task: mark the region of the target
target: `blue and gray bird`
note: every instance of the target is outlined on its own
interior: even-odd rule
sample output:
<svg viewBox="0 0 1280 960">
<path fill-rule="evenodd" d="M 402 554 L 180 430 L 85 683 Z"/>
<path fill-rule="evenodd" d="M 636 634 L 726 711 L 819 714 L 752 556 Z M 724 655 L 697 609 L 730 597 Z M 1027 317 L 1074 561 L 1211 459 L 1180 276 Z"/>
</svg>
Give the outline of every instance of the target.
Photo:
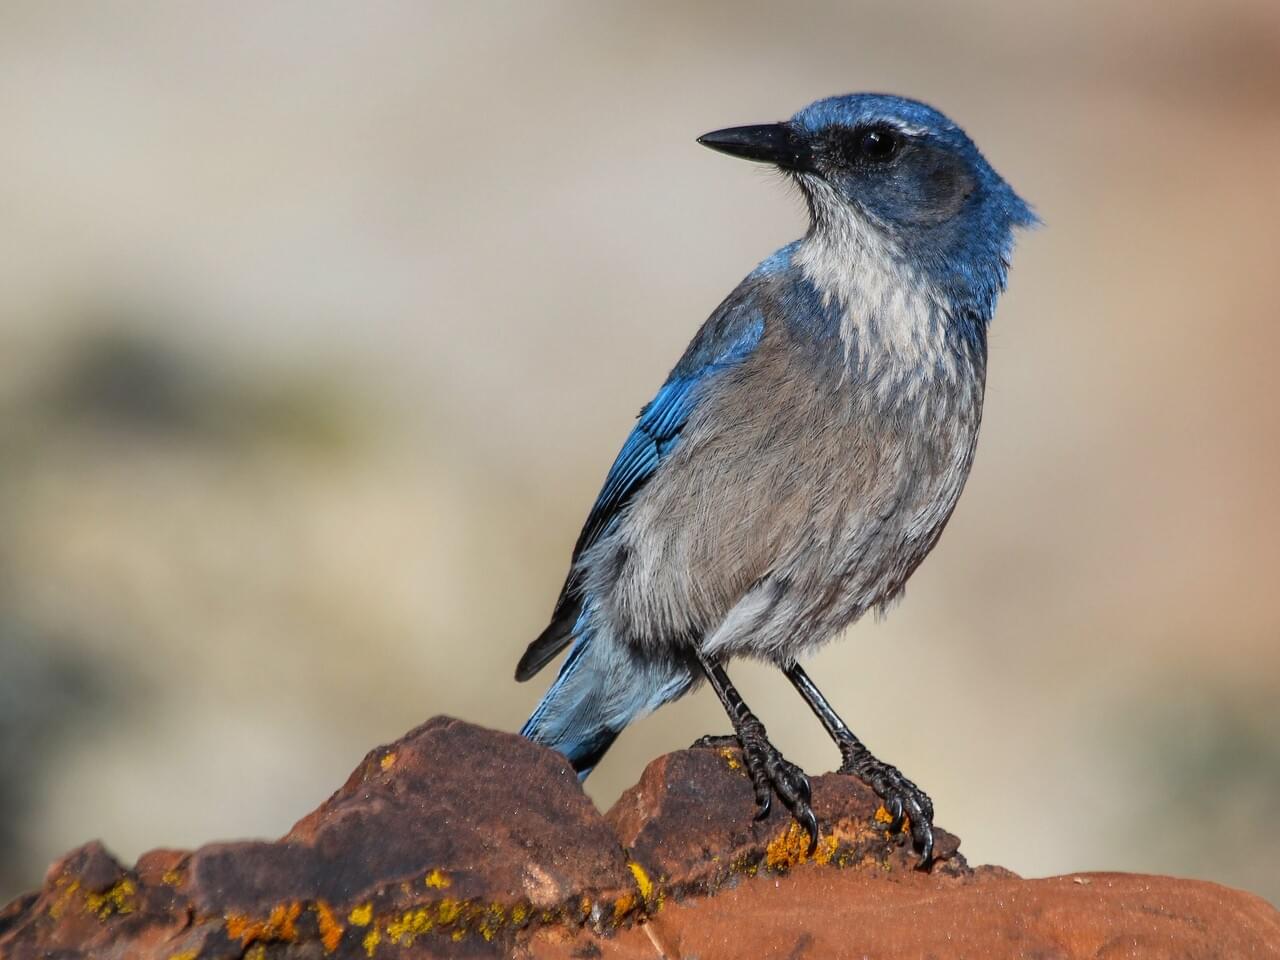
<svg viewBox="0 0 1280 960">
<path fill-rule="evenodd" d="M 731 683 L 724 665 L 739 655 L 777 664 L 814 712 L 842 752 L 841 771 L 861 778 L 880 796 L 898 833 L 907 823 L 923 866 L 931 860 L 933 807 L 926 793 L 862 744 L 811 681 L 798 661 L 867 613 L 891 603 L 936 542 L 956 505 L 974 457 L 983 403 L 989 322 L 1006 281 L 1014 229 L 1035 224 L 1035 216 L 956 124 L 925 104 L 890 95 L 856 94 L 816 101 L 786 122 L 718 130 L 698 140 L 716 151 L 777 166 L 800 189 L 811 215 L 807 233 L 770 256 L 742 281 L 702 326 L 623 444 L 583 527 L 550 624 L 523 654 L 515 678 L 526 681 L 568 647 L 557 677 L 521 733 L 564 754 L 584 777 L 628 724 L 708 680 L 727 710 L 752 780 L 761 818 L 776 797 L 809 833 L 811 851 L 819 835 L 806 776 L 768 741 L 765 728 Z"/>
</svg>

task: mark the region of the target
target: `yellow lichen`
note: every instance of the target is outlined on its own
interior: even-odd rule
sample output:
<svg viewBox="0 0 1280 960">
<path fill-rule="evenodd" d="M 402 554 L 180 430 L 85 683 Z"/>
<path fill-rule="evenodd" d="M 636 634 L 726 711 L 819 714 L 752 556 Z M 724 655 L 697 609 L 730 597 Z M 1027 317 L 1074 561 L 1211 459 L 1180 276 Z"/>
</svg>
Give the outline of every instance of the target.
<svg viewBox="0 0 1280 960">
<path fill-rule="evenodd" d="M 437 913 L 438 923 L 443 926 L 449 925 L 455 922 L 461 914 L 462 908 L 460 902 L 447 898 L 441 900 L 437 907 Z"/>
<path fill-rule="evenodd" d="M 417 937 L 430 931 L 437 923 L 429 908 L 420 908 L 415 910 L 407 911 L 387 924 L 386 930 L 389 940 L 401 946 L 407 947 L 412 945 Z"/>
<path fill-rule="evenodd" d="M 49 912 L 50 917 L 56 920 L 60 918 L 79 888 L 79 881 L 71 880 L 61 876 L 56 883 L 57 887 L 63 888 L 58 897 L 50 907 Z"/>
<path fill-rule="evenodd" d="M 484 910 L 479 922 L 479 931 L 486 941 L 492 941 L 505 924 L 506 920 L 505 912 L 500 904 L 493 903 L 488 905 Z"/>
<path fill-rule="evenodd" d="M 382 757 L 379 762 L 380 768 L 384 771 L 388 770 L 395 764 L 397 757 L 396 752 L 389 752 Z"/>
<path fill-rule="evenodd" d="M 325 901 L 321 900 L 314 905 L 322 943 L 327 953 L 332 953 L 337 949 L 343 933 L 343 928 L 337 921 L 330 906 Z"/>
<path fill-rule="evenodd" d="M 198 955 L 198 950 L 187 950 L 177 953 L 171 954 L 166 960 L 195 960 Z"/>
<path fill-rule="evenodd" d="M 484 914 L 480 919 L 480 936 L 491 941 L 507 923 L 507 911 L 502 909 L 502 904 L 489 904 L 485 909 Z"/>
<path fill-rule="evenodd" d="M 452 881 L 446 873 L 437 868 L 432 870 L 425 878 L 425 885 L 430 888 L 437 889 L 443 889 L 449 887 Z"/>
<path fill-rule="evenodd" d="M 364 903 L 352 909 L 348 916 L 348 922 L 355 926 L 362 927 L 368 926 L 372 920 L 373 910 L 371 903 Z"/>
<path fill-rule="evenodd" d="M 734 771 L 742 769 L 743 765 L 737 756 L 733 748 L 727 747 L 719 749 L 719 754 L 726 764 L 729 770 Z"/>
<path fill-rule="evenodd" d="M 368 957 L 372 958 L 375 954 L 376 950 L 381 941 L 381 934 L 376 926 L 369 930 L 363 939 L 362 944 Z"/>
<path fill-rule="evenodd" d="M 266 947 L 258 943 L 245 952 L 243 960 L 267 960 Z"/>
<path fill-rule="evenodd" d="M 642 898 L 646 904 L 650 903 L 653 897 L 654 885 L 644 868 L 638 863 L 634 861 L 629 861 L 628 866 L 635 880 L 638 889 Z"/>
<path fill-rule="evenodd" d="M 104 921 L 114 913 L 125 914 L 131 913 L 134 908 L 133 898 L 136 893 L 136 887 L 132 880 L 126 877 L 101 894 L 87 893 L 85 897 L 85 910 L 95 914 Z"/>
<path fill-rule="evenodd" d="M 521 926 L 525 922 L 529 915 L 529 909 L 523 904 L 518 904 L 511 909 L 510 919 L 513 926 Z"/>
</svg>

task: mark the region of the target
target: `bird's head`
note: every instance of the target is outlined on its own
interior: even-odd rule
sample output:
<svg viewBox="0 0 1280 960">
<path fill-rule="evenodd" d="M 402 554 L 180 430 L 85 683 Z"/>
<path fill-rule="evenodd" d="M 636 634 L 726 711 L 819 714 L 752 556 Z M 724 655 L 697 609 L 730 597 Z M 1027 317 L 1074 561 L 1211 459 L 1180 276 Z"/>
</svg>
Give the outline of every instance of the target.
<svg viewBox="0 0 1280 960">
<path fill-rule="evenodd" d="M 854 94 L 819 100 L 782 123 L 728 128 L 703 135 L 698 142 L 720 152 L 774 165 L 796 179 L 809 204 L 815 233 L 837 236 L 868 232 L 889 242 L 888 246 L 934 273 L 965 274 L 991 265 L 1003 277 L 1003 261 L 1007 260 L 1014 228 L 1035 224 L 1035 214 L 991 167 L 964 131 L 937 110 L 917 101 L 883 94 Z"/>
</svg>

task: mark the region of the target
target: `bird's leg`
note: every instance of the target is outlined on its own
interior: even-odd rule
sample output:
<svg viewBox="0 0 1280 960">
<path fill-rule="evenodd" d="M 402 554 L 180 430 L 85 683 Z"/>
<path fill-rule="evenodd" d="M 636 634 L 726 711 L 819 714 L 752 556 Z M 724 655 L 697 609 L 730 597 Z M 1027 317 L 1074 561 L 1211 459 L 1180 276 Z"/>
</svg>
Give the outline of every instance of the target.
<svg viewBox="0 0 1280 960">
<path fill-rule="evenodd" d="M 913 845 L 921 854 L 920 869 L 927 868 L 932 858 L 933 842 L 933 805 L 928 795 L 894 767 L 876 758 L 838 715 L 799 664 L 791 664 L 784 672 L 824 726 L 839 748 L 844 759 L 839 772 L 853 774 L 870 786 L 883 802 L 892 819 L 888 829 L 896 834 L 909 821 Z"/>
<path fill-rule="evenodd" d="M 773 794 L 777 796 L 809 835 L 809 855 L 815 851 L 818 838 L 818 823 L 810 804 L 811 792 L 808 779 L 802 770 L 785 759 L 768 739 L 765 727 L 744 702 L 722 666 L 699 655 L 699 662 L 728 715 L 742 749 L 744 761 L 753 783 L 758 810 L 755 820 L 762 820 L 769 815 Z"/>
</svg>

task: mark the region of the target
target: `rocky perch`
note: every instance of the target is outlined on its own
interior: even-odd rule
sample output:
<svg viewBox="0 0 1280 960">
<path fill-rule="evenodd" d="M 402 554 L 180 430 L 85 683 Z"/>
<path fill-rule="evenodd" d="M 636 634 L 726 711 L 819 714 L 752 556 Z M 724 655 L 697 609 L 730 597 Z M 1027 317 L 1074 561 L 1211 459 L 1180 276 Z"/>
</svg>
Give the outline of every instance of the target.
<svg viewBox="0 0 1280 960">
<path fill-rule="evenodd" d="M 732 749 L 694 748 L 656 759 L 605 816 L 597 811 L 562 757 L 517 737 L 440 716 L 366 757 L 342 788 L 277 842 L 214 843 L 194 851 L 152 850 L 128 870 L 95 842 L 70 853 L 50 869 L 43 887 L 0 910 L 0 959 L 108 957 L 147 960 L 365 960 L 382 957 L 656 958 L 1021 957 L 1280 957 L 1280 913 L 1257 897 L 1209 883 L 1125 874 L 1090 874 L 1027 881 L 1000 867 L 968 867 L 953 836 L 939 830 L 933 871 L 921 874 L 903 838 L 885 833 L 886 815 L 868 789 L 850 778 L 827 774 L 812 783 L 823 838 L 811 858 L 804 835 L 780 812 L 758 824 L 739 754 Z"/>
</svg>

